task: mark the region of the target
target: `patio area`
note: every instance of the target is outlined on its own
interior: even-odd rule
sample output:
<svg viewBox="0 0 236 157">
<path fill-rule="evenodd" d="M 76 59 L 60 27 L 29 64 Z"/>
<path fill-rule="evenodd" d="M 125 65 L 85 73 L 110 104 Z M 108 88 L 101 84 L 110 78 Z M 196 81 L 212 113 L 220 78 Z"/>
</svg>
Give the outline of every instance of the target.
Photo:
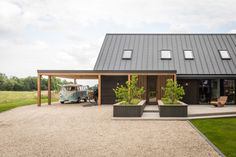
<svg viewBox="0 0 236 157">
<path fill-rule="evenodd" d="M 236 105 L 226 105 L 223 107 L 215 107 L 212 105 L 199 105 L 195 104 L 197 105 L 188 105 L 188 117 L 160 117 L 159 113 L 159 109 L 157 105 L 146 105 L 143 113 L 142 117 L 122 118 L 116 117 L 111 119 L 120 119 L 124 120 L 126 119 L 131 120 L 129 119 L 136 120 L 134 119 L 155 120 L 187 120 L 196 119 L 215 118 L 232 117 L 236 117 Z"/>
<path fill-rule="evenodd" d="M 236 114 L 236 105 L 226 105 L 223 107 L 215 107 L 212 105 L 189 105 L 188 108 L 188 114 L 190 117 L 197 116 L 202 116 L 219 115 L 225 115 Z"/>
</svg>

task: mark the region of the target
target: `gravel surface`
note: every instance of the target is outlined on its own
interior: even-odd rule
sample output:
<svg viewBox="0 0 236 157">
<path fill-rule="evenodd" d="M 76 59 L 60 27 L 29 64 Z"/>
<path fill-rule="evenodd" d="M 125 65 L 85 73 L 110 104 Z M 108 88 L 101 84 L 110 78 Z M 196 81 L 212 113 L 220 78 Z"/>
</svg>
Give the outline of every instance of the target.
<svg viewBox="0 0 236 157">
<path fill-rule="evenodd" d="M 219 156 L 209 144 L 185 121 L 123 121 L 111 120 L 112 114 L 112 106 L 105 106 L 99 107 L 95 106 L 89 107 L 83 107 L 82 104 L 65 104 L 63 105 L 57 104 L 55 105 L 38 107 L 34 105 L 21 107 L 6 112 L 0 113 L 0 155 L 5 157 L 10 156 L 14 157 L 19 156 L 25 157 L 30 156 L 44 157 L 49 156 L 53 156 L 57 157 L 62 156 L 83 156 L 94 157 L 105 156 L 112 157 L 119 156 L 119 157 L 139 156 L 158 157 L 156 156 L 166 157 L 177 156 L 181 157 L 188 156 L 186 157 L 194 156 L 198 157 L 213 156 Z"/>
</svg>

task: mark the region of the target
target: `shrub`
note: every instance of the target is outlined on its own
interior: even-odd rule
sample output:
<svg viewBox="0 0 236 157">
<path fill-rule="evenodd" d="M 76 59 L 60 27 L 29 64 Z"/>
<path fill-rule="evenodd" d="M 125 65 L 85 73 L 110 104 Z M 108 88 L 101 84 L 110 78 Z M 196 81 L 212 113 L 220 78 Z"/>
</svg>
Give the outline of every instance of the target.
<svg viewBox="0 0 236 157">
<path fill-rule="evenodd" d="M 166 83 L 166 87 L 163 89 L 165 93 L 163 99 L 162 97 L 162 102 L 163 100 L 164 104 L 174 104 L 178 103 L 179 100 L 183 100 L 182 99 L 185 94 L 183 87 L 180 85 L 176 83 L 178 82 L 171 80 L 173 79 L 168 79 Z"/>
<path fill-rule="evenodd" d="M 139 88 L 137 85 L 138 79 L 137 75 L 132 75 L 130 82 L 128 81 L 127 80 L 125 85 L 117 86 L 117 88 L 115 89 L 113 89 L 115 93 L 117 101 L 122 103 L 123 104 L 137 104 L 141 99 L 142 94 L 145 92 L 143 87 Z"/>
</svg>

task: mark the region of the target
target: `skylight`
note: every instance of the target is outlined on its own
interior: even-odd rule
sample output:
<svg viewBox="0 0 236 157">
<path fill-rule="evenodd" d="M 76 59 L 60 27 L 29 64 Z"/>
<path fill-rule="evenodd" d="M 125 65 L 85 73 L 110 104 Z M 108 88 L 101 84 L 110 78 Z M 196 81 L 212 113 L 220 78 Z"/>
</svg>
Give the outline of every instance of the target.
<svg viewBox="0 0 236 157">
<path fill-rule="evenodd" d="M 193 53 L 192 50 L 184 50 L 184 55 L 185 59 L 191 59 L 189 60 L 194 59 Z"/>
<path fill-rule="evenodd" d="M 231 59 L 231 58 L 227 50 L 220 50 L 219 52 L 220 54 L 222 59 Z"/>
<path fill-rule="evenodd" d="M 130 60 L 132 55 L 132 50 L 125 50 L 123 51 L 123 55 L 122 59 L 125 59 Z"/>
<path fill-rule="evenodd" d="M 167 60 L 171 59 L 171 51 L 169 50 L 161 50 L 161 59 L 169 59 Z"/>
</svg>

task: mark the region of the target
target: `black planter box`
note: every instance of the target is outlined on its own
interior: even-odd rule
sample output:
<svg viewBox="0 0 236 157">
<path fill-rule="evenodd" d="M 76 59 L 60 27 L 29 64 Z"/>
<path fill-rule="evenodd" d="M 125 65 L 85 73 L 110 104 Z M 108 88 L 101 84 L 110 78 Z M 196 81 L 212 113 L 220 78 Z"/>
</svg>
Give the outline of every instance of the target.
<svg viewBox="0 0 236 157">
<path fill-rule="evenodd" d="M 113 117 L 141 117 L 143 113 L 144 108 L 146 103 L 146 100 L 142 100 L 139 104 L 135 105 L 122 105 L 119 103 L 113 105 Z"/>
<path fill-rule="evenodd" d="M 182 102 L 179 103 L 181 104 L 162 104 L 164 103 L 160 100 L 158 100 L 159 109 L 160 115 L 160 117 L 187 117 L 188 115 L 188 105 Z"/>
</svg>

